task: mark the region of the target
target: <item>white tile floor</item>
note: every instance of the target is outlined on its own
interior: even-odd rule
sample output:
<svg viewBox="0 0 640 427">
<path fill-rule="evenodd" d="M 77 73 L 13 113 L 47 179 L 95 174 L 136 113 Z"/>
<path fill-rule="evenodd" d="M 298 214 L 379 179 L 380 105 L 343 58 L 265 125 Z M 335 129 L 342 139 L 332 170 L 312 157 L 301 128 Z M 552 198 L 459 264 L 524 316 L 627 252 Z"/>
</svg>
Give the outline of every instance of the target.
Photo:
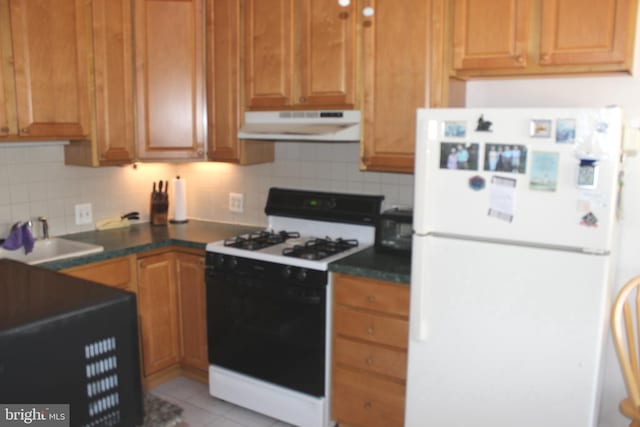
<svg viewBox="0 0 640 427">
<path fill-rule="evenodd" d="M 291 425 L 263 415 L 237 406 L 213 397 L 209 394 L 207 385 L 192 380 L 184 377 L 179 377 L 150 390 L 150 392 L 181 407 L 184 411 L 182 417 L 183 422 L 178 427 L 293 427 Z"/>
</svg>

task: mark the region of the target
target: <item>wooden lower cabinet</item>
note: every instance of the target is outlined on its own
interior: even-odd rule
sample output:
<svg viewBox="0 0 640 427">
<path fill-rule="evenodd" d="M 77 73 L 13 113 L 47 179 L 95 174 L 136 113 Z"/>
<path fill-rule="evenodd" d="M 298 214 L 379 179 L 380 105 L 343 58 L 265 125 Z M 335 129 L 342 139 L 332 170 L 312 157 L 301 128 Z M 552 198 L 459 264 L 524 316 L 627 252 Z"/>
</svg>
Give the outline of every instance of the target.
<svg viewBox="0 0 640 427">
<path fill-rule="evenodd" d="M 401 284 L 340 274 L 333 274 L 333 336 L 332 359 L 332 418 L 340 424 L 355 427 L 403 427 L 404 418 L 408 336 L 409 286 Z"/>
<path fill-rule="evenodd" d="M 208 360 L 206 322 L 206 301 L 204 275 L 204 254 L 172 250 L 158 255 L 138 256 L 138 278 L 139 312 L 141 320 L 144 386 L 151 387 L 179 374 L 183 374 L 202 382 L 206 382 L 208 377 Z"/>
<path fill-rule="evenodd" d="M 137 293 L 141 361 L 142 383 L 145 390 L 151 388 L 180 374 L 186 375 L 201 382 L 208 382 L 208 359 L 206 325 L 206 302 L 204 272 L 204 255 L 202 251 L 185 249 L 170 248 L 121 257 L 62 270 L 63 273 L 113 287 Z"/>
<path fill-rule="evenodd" d="M 208 369 L 207 331 L 206 326 L 206 292 L 204 276 L 204 256 L 182 253 L 177 253 L 176 258 L 180 329 L 180 355 L 183 368 L 207 373 Z"/>
<path fill-rule="evenodd" d="M 335 367 L 333 373 L 332 416 L 341 426 L 345 423 L 353 427 L 403 427 L 404 421 L 405 385 L 397 382 L 388 381 L 376 376 L 354 370 Z"/>
<path fill-rule="evenodd" d="M 178 364 L 180 355 L 179 353 L 178 304 L 175 265 L 175 255 L 171 252 L 138 259 L 138 304 L 142 335 L 143 371 L 145 377 Z"/>
</svg>

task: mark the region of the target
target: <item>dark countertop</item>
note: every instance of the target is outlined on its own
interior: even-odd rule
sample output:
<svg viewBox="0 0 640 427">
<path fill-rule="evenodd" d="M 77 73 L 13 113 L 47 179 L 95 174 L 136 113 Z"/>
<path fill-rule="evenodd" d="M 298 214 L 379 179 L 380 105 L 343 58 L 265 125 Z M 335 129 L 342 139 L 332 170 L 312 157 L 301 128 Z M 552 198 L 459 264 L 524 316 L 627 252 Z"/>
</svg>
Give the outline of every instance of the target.
<svg viewBox="0 0 640 427">
<path fill-rule="evenodd" d="M 332 263 L 328 266 L 330 271 L 352 275 L 401 283 L 410 284 L 410 268 L 411 261 L 410 256 L 404 256 L 391 253 L 377 251 L 372 247 L 360 252 Z"/>
<path fill-rule="evenodd" d="M 135 224 L 125 228 L 97 231 L 91 231 L 65 235 L 59 237 L 72 240 L 104 246 L 104 251 L 83 256 L 59 260 L 38 265 L 53 270 L 60 270 L 117 257 L 174 245 L 204 250 L 207 243 L 227 238 L 235 235 L 265 229 L 261 227 L 192 220 L 185 224 L 169 224 L 165 226 L 153 226 L 148 223 Z"/>
<path fill-rule="evenodd" d="M 134 224 L 127 228 L 84 232 L 59 236 L 63 238 L 104 246 L 104 251 L 88 255 L 48 262 L 38 265 L 51 270 L 59 270 L 169 246 L 179 246 L 204 250 L 207 243 L 227 238 L 236 235 L 264 229 L 264 227 L 191 220 L 185 224 L 169 224 L 165 226 L 153 226 L 148 223 Z M 374 248 L 370 248 L 330 264 L 329 271 L 370 278 L 410 284 L 410 257 L 388 253 L 379 253 Z"/>
</svg>

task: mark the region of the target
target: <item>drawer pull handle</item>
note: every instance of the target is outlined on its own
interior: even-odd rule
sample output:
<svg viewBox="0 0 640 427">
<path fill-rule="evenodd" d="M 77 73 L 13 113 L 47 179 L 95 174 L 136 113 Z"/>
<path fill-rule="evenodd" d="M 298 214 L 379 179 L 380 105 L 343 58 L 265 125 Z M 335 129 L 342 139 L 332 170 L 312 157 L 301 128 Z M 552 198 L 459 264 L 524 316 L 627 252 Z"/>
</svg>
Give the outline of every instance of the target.
<svg viewBox="0 0 640 427">
<path fill-rule="evenodd" d="M 372 408 L 372 402 L 368 401 L 364 403 L 364 408 L 368 410 Z"/>
<path fill-rule="evenodd" d="M 371 327 L 368 327 L 367 332 L 369 335 L 373 335 L 375 331 L 374 330 L 373 326 L 369 326 Z"/>
<path fill-rule="evenodd" d="M 373 365 L 374 361 L 372 357 L 368 357 L 366 360 L 366 364 L 370 366 Z"/>
<path fill-rule="evenodd" d="M 367 301 L 371 303 L 377 302 L 376 301 L 376 297 L 372 295 L 370 295 L 367 297 Z"/>
</svg>

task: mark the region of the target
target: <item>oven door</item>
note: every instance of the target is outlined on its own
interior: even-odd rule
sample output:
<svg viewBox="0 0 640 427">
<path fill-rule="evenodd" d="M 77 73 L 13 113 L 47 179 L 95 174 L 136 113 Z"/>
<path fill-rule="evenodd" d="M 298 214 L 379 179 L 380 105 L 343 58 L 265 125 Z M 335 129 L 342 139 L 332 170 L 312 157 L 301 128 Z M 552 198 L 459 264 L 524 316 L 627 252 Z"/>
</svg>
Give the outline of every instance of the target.
<svg viewBox="0 0 640 427">
<path fill-rule="evenodd" d="M 294 390 L 320 397 L 325 395 L 325 350 L 327 271 L 305 270 L 303 275 L 299 269 L 273 263 L 227 257 L 225 261 L 218 255 L 217 262 L 213 262 L 214 254 L 209 254 L 206 277 L 209 362 L 214 365 Z"/>
</svg>

